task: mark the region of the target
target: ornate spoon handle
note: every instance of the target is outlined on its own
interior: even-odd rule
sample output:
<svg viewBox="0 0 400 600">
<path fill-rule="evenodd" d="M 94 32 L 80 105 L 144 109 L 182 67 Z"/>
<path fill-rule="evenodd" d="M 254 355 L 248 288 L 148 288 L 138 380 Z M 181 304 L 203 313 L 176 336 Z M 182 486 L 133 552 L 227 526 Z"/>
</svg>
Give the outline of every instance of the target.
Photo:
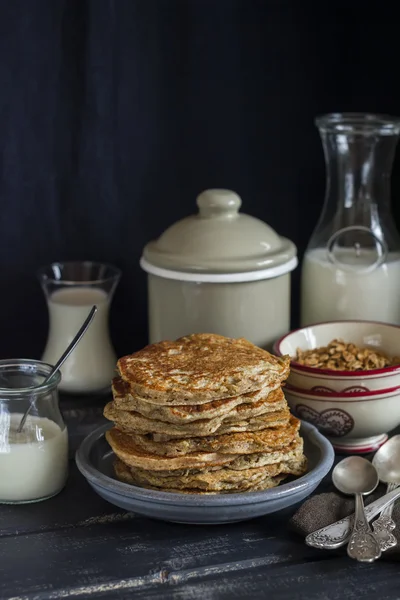
<svg viewBox="0 0 400 600">
<path fill-rule="evenodd" d="M 379 517 L 372 525 L 375 536 L 380 546 L 382 552 L 387 550 L 397 545 L 397 539 L 391 532 L 396 528 L 396 524 L 391 517 L 394 505 L 394 503 L 385 508 L 381 513 Z M 400 484 L 390 484 L 386 487 L 388 493 L 396 489 Z"/>
<path fill-rule="evenodd" d="M 306 544 L 313 547 L 327 549 L 336 549 L 346 544 L 350 537 L 353 525 L 354 516 L 353 514 L 332 524 L 322 528 L 308 535 L 305 540 Z M 370 521 L 383 510 L 400 497 L 400 488 L 397 489 L 373 502 L 365 508 L 366 520 Z"/>
<path fill-rule="evenodd" d="M 380 547 L 372 532 L 365 514 L 363 499 L 361 494 L 355 494 L 355 516 L 353 529 L 347 549 L 348 556 L 361 562 L 372 562 L 380 557 L 381 553 Z"/>
</svg>

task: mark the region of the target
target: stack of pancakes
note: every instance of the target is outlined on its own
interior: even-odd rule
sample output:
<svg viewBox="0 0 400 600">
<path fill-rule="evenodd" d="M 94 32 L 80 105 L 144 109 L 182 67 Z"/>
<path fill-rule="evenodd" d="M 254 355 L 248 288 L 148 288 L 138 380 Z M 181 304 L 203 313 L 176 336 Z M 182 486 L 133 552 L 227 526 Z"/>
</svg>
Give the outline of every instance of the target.
<svg viewBox="0 0 400 600">
<path fill-rule="evenodd" d="M 116 477 L 124 482 L 162 491 L 185 493 L 229 493 L 260 490 L 276 486 L 288 475 L 300 475 L 305 472 L 306 462 L 303 452 L 303 442 L 299 435 L 300 422 L 290 414 L 281 386 L 289 373 L 290 357 L 278 358 L 243 339 L 232 339 L 212 334 L 195 334 L 173 341 L 166 341 L 150 345 L 138 352 L 120 359 L 117 364 L 119 375 L 113 382 L 113 401 L 105 405 L 104 416 L 115 424 L 105 435 L 117 458 L 115 464 Z"/>
</svg>

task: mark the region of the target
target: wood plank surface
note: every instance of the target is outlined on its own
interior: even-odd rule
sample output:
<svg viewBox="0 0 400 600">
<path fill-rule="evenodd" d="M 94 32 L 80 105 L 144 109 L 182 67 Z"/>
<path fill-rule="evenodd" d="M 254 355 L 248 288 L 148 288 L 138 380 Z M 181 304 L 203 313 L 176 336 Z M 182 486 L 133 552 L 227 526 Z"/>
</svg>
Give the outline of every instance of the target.
<svg viewBox="0 0 400 600">
<path fill-rule="evenodd" d="M 279 600 L 347 599 L 378 599 L 400 598 L 400 570 L 397 562 L 380 561 L 371 565 L 356 564 L 342 552 L 324 552 L 307 547 L 302 539 L 288 530 L 286 522 L 296 507 L 248 522 L 221 526 L 184 526 L 147 519 L 122 511 L 105 502 L 94 493 L 72 463 L 67 488 L 55 498 L 39 504 L 0 507 L 0 598 L 52 599 L 63 598 L 133 598 L 141 600 L 214 600 L 271 598 Z"/>
</svg>

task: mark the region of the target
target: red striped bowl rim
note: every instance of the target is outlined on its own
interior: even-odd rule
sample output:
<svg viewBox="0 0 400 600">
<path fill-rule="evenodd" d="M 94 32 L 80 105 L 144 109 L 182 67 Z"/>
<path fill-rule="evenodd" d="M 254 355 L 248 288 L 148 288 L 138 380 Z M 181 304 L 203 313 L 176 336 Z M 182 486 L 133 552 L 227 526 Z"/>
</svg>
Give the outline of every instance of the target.
<svg viewBox="0 0 400 600">
<path fill-rule="evenodd" d="M 321 374 L 330 376 L 334 378 L 338 376 L 351 378 L 353 379 L 367 377 L 400 373 L 400 365 L 376 369 L 360 371 L 341 371 L 337 370 L 323 369 L 302 365 L 291 359 L 291 366 L 298 371 L 313 374 L 317 377 Z M 284 335 L 276 341 L 273 347 L 275 353 L 279 356 L 283 356 L 283 354 L 280 350 L 281 343 L 289 336 L 295 333 L 302 331 L 311 327 L 315 327 L 321 325 L 340 323 L 367 323 L 381 325 L 400 330 L 400 326 L 388 323 L 378 321 L 360 320 L 343 320 L 339 321 L 329 321 L 314 323 L 308 326 L 295 329 Z"/>
<path fill-rule="evenodd" d="M 339 398 L 347 399 L 354 398 L 368 398 L 394 394 L 396 392 L 400 393 L 400 386 L 397 386 L 390 388 L 378 390 L 355 392 L 329 392 L 309 390 L 298 388 L 287 383 L 283 389 L 303 397 L 304 396 L 338 399 Z"/>
</svg>

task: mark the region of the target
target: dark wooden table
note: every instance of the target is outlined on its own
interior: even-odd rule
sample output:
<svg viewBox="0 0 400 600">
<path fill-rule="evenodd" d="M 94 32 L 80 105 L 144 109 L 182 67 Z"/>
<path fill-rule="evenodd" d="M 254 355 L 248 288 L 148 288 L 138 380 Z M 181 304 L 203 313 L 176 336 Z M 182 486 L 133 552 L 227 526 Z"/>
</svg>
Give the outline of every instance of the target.
<svg viewBox="0 0 400 600">
<path fill-rule="evenodd" d="M 15 506 L 0 506 L 0 599 L 129 598 L 152 600 L 214 600 L 249 599 L 326 600 L 363 599 L 380 600 L 400 598 L 400 566 L 398 562 L 379 561 L 372 565 L 355 563 L 341 553 L 321 551 L 307 547 L 302 539 L 288 529 L 287 522 L 295 508 L 248 522 L 221 526 L 183 526 L 148 519 L 120 510 L 104 501 L 94 493 L 79 472 L 71 458 L 69 483 L 61 494 L 43 503 Z"/>
</svg>

